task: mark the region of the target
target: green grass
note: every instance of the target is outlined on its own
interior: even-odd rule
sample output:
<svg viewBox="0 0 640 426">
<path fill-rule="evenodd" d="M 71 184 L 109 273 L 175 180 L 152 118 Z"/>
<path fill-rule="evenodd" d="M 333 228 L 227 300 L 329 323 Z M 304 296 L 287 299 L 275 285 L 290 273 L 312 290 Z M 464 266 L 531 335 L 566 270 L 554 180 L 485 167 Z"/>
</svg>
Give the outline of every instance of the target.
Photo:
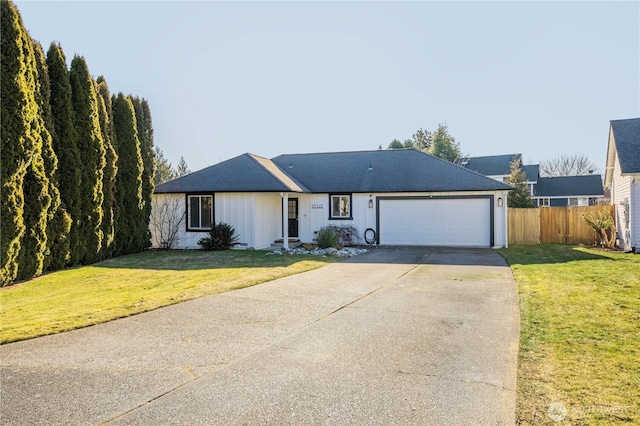
<svg viewBox="0 0 640 426">
<path fill-rule="evenodd" d="M 511 267 L 518 286 L 521 321 L 521 329 L 517 391 L 517 424 L 557 424 L 547 415 L 551 403 L 562 403 L 567 409 L 566 418 L 560 424 L 591 425 L 640 424 L 640 255 L 593 250 L 580 247 L 558 245 L 516 246 L 500 251 Z"/>
<path fill-rule="evenodd" d="M 12 342 L 84 327 L 132 315 L 195 298 L 249 286 L 320 267 L 336 260 L 314 256 L 266 255 L 265 251 L 231 251 L 215 252 L 193 251 L 148 251 L 143 253 L 116 258 L 91 265 L 54 272 L 29 281 L 0 289 L 0 343 Z"/>
</svg>

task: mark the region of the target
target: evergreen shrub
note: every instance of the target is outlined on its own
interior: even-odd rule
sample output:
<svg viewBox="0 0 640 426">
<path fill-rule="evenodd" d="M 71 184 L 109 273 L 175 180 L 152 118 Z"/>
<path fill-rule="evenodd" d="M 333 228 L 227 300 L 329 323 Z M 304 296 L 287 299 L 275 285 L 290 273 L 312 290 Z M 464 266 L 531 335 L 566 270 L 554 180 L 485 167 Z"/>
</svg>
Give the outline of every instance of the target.
<svg viewBox="0 0 640 426">
<path fill-rule="evenodd" d="M 208 237 L 201 238 L 197 243 L 206 251 L 210 251 L 227 250 L 234 246 L 239 244 L 239 236 L 237 235 L 234 226 L 221 222 L 217 224 L 213 223 Z"/>
</svg>

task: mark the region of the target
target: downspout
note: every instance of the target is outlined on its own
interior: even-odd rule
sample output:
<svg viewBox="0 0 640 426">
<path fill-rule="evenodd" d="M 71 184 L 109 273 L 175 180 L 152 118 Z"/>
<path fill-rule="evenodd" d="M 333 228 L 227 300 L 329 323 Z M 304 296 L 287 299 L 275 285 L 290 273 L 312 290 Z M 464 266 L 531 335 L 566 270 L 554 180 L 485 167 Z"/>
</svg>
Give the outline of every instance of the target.
<svg viewBox="0 0 640 426">
<path fill-rule="evenodd" d="M 283 245 L 283 249 L 287 250 L 289 249 L 288 240 L 288 193 L 281 193 L 280 194 L 282 198 L 282 213 L 283 211 L 282 219 L 282 223 Z"/>
</svg>

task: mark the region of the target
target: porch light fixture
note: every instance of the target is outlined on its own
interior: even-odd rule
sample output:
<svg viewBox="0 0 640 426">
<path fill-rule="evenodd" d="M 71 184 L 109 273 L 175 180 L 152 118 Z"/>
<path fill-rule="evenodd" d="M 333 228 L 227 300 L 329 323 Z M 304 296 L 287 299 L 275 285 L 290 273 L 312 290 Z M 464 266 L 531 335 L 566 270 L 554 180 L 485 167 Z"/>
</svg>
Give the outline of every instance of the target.
<svg viewBox="0 0 640 426">
<path fill-rule="evenodd" d="M 498 207 L 502 207 L 503 205 L 503 201 L 502 197 L 499 197 L 498 200 Z"/>
<path fill-rule="evenodd" d="M 373 169 L 371 163 L 370 164 L 368 168 L 368 171 L 372 171 Z"/>
<path fill-rule="evenodd" d="M 369 208 L 373 208 L 373 200 L 371 199 L 369 199 L 368 204 Z"/>
</svg>

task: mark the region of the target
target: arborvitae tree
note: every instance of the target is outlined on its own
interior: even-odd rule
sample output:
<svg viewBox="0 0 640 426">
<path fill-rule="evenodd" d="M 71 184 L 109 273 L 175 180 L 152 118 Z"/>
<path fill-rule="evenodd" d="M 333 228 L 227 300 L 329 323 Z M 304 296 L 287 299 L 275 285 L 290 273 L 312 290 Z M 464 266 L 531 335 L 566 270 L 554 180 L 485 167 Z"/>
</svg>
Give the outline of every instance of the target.
<svg viewBox="0 0 640 426">
<path fill-rule="evenodd" d="M 52 268 L 58 269 L 64 266 L 79 264 L 81 253 L 76 249 L 80 244 L 80 240 L 85 237 L 80 234 L 79 221 L 81 214 L 80 188 L 81 174 L 81 162 L 77 144 L 77 133 L 74 126 L 74 114 L 71 95 L 71 89 L 65 56 L 60 45 L 52 43 L 47 53 L 47 66 L 49 73 L 51 98 L 50 102 L 53 122 L 52 143 L 60 165 L 57 175 L 62 206 L 71 217 L 71 227 L 67 238 L 57 241 L 56 247 L 53 251 Z"/>
<path fill-rule="evenodd" d="M 510 167 L 511 173 L 507 183 L 516 189 L 509 193 L 508 200 L 508 207 L 517 208 L 530 208 L 534 207 L 534 203 L 533 203 L 525 174 L 521 167 L 521 159 L 517 156 L 511 163 Z"/>
<path fill-rule="evenodd" d="M 102 132 L 105 149 L 105 165 L 103 177 L 103 190 L 104 196 L 103 205 L 104 217 L 102 227 L 104 236 L 102 252 L 102 257 L 110 257 L 113 253 L 113 246 L 116 234 L 116 219 L 117 215 L 116 196 L 116 179 L 118 168 L 118 157 L 114 147 L 115 139 L 113 124 L 113 117 L 110 92 L 104 77 L 100 76 L 97 80 L 96 85 L 100 126 Z"/>
<path fill-rule="evenodd" d="M 42 274 L 48 246 L 47 239 L 47 222 L 49 210 L 51 203 L 51 198 L 48 192 L 49 186 L 49 181 L 45 171 L 44 161 L 42 155 L 42 141 L 34 143 L 30 162 L 23 182 L 24 204 L 24 224 L 26 228 L 26 232 L 22 239 L 17 279 L 26 280 Z M 42 126 L 41 138 L 51 138 L 46 129 Z"/>
<path fill-rule="evenodd" d="M 151 200 L 154 189 L 154 183 L 156 167 L 153 137 L 153 130 L 150 109 L 148 103 L 145 99 L 140 99 L 135 96 L 132 100 L 136 116 L 137 128 L 143 165 L 142 185 L 143 213 L 140 219 L 141 221 L 139 226 L 144 229 L 149 229 L 149 224 L 151 212 Z M 141 239 L 138 244 L 145 249 L 149 247 L 151 243 L 149 234 L 139 234 Z"/>
<path fill-rule="evenodd" d="M 119 217 L 118 230 L 116 237 L 116 249 L 118 254 L 134 253 L 141 250 L 145 247 L 137 247 L 135 243 L 141 240 L 140 233 L 147 235 L 148 230 L 139 228 L 140 223 L 138 219 L 143 213 L 142 178 L 144 168 L 137 131 L 137 126 L 133 104 L 129 98 L 120 93 L 112 98 L 113 120 L 115 135 L 117 143 L 116 148 L 119 160 L 116 182 L 117 192 L 117 202 L 121 209 Z"/>
<path fill-rule="evenodd" d="M 156 174 L 155 172 L 154 182 L 155 186 L 156 186 L 174 179 L 177 177 L 176 173 L 171 164 L 168 160 L 164 155 L 163 151 L 157 146 L 155 146 Z"/>
<path fill-rule="evenodd" d="M 432 155 L 446 160 L 450 162 L 455 162 L 461 155 L 459 143 L 456 142 L 454 137 L 448 133 L 448 127 L 443 124 L 439 124 L 438 129 L 431 135 L 431 144 L 428 152 Z"/>
<path fill-rule="evenodd" d="M 72 91 L 72 100 L 75 116 L 75 126 L 78 133 L 78 146 L 80 154 L 82 175 L 81 182 L 81 208 L 80 227 L 83 238 L 80 246 L 82 254 L 81 263 L 92 263 L 100 259 L 103 239 L 102 223 L 103 219 L 103 175 L 106 162 L 105 157 L 105 149 L 99 122 L 98 105 L 94 82 L 83 57 L 76 55 L 72 61 L 69 75 Z"/>
<path fill-rule="evenodd" d="M 68 235 L 71 225 L 71 218 L 63 207 L 62 208 L 57 176 L 58 162 L 52 143 L 54 128 L 53 119 L 50 102 L 50 83 L 45 55 L 40 43 L 33 41 L 34 50 L 40 85 L 40 93 L 36 96 L 46 128 L 52 137 L 43 139 L 42 156 L 44 163 L 44 169 L 49 181 L 48 193 L 51 199 L 51 203 L 47 215 L 47 244 L 44 262 L 44 270 L 52 266 L 56 269 L 63 267 L 69 256 L 69 242 Z"/>
<path fill-rule="evenodd" d="M 14 4 L 8 1 L 0 1 L 0 49 L 1 53 L 0 68 L 0 91 L 1 95 L 0 130 L 2 141 L 0 156 L 1 160 L 0 175 L 0 286 L 10 285 L 17 276 L 20 266 L 18 262 L 21 250 L 21 244 L 25 233 L 24 212 L 25 205 L 23 188 L 25 176 L 30 168 L 35 151 L 41 150 L 43 135 L 46 131 L 35 96 L 37 91 L 37 72 L 31 39 Z"/>
<path fill-rule="evenodd" d="M 45 125 L 41 107 L 43 105 L 42 90 L 40 82 L 38 61 L 32 40 L 29 40 L 33 50 L 32 64 L 27 64 L 32 74 L 33 83 L 35 87 L 34 98 L 38 107 L 38 114 L 41 121 L 40 134 L 33 146 L 31 161 L 27 169 L 23 184 L 24 202 L 24 222 L 26 229 L 21 245 L 19 260 L 18 279 L 25 280 L 42 274 L 49 244 L 47 238 L 47 224 L 51 203 L 51 197 L 49 193 L 50 183 L 45 167 L 45 162 L 43 156 L 43 144 L 51 144 L 51 137 Z"/>
</svg>

